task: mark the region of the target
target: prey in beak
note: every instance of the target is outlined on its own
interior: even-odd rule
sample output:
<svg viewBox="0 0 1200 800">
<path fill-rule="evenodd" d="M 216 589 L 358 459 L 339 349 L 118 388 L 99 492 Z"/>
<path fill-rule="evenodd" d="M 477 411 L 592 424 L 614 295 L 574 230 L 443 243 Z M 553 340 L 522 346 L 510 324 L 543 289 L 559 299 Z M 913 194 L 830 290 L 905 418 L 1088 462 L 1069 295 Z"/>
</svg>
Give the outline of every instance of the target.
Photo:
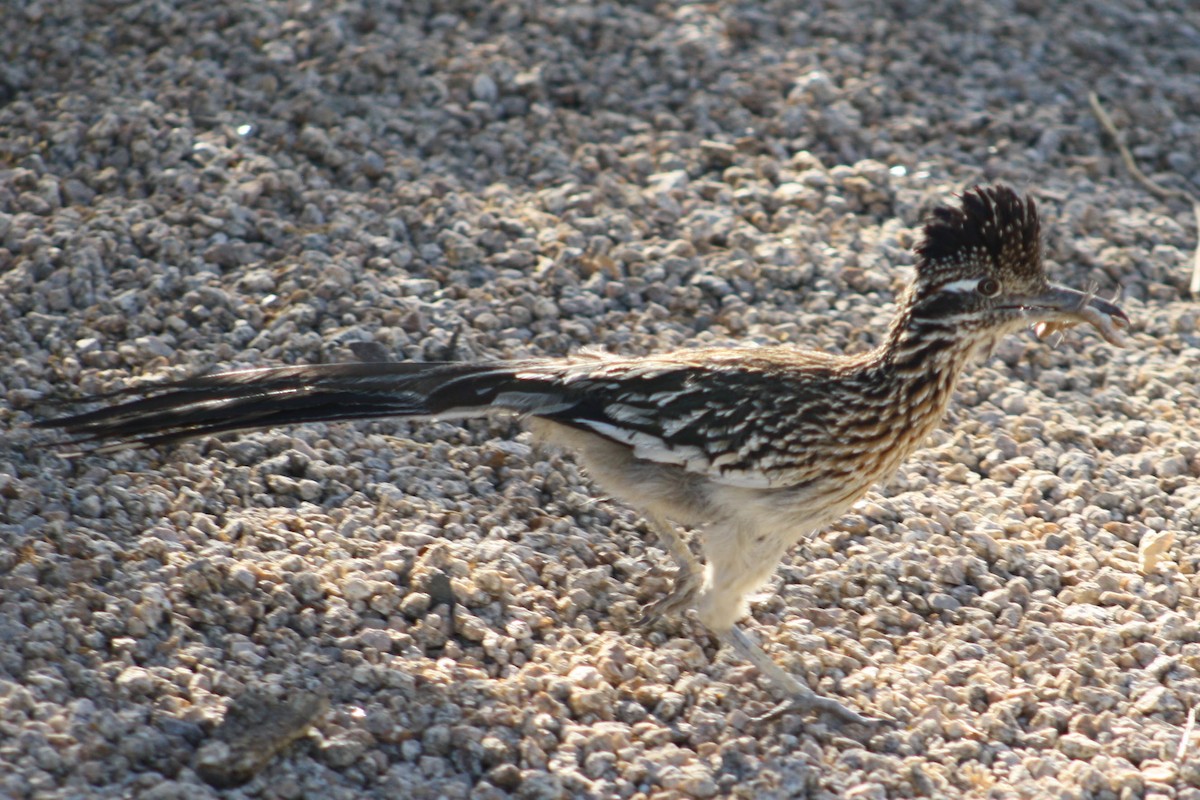
<svg viewBox="0 0 1200 800">
<path fill-rule="evenodd" d="M 1076 325 L 1085 323 L 1094 327 L 1107 342 L 1115 346 L 1123 347 L 1127 341 L 1122 331 L 1129 328 L 1130 320 L 1122 309 L 1113 302 L 1097 297 L 1094 289 L 1084 292 L 1064 287 L 1050 285 L 1046 291 L 1021 305 L 1028 315 L 1038 320 L 1033 326 L 1034 334 L 1041 340 L 1048 340 L 1052 347 L 1061 343 L 1062 332 Z"/>
</svg>

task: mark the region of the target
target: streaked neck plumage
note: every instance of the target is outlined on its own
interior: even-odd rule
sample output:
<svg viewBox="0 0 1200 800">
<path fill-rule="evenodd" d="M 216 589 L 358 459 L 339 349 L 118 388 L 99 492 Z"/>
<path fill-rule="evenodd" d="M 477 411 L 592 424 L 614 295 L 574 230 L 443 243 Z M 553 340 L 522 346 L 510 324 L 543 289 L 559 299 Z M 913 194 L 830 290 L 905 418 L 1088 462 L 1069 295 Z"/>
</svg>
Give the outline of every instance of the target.
<svg viewBox="0 0 1200 800">
<path fill-rule="evenodd" d="M 905 293 L 884 342 L 873 350 L 857 357 L 846 373 L 857 389 L 849 395 L 863 404 L 859 412 L 872 421 L 870 428 L 880 431 L 881 439 L 863 438 L 860 470 L 853 481 L 859 488 L 852 496 L 860 496 L 875 482 L 887 480 L 941 422 L 950 403 L 959 377 L 981 349 L 990 347 L 996 339 L 986 331 L 966 331 L 947 324 L 942 320 L 927 320 L 915 315 L 910 292 Z"/>
</svg>

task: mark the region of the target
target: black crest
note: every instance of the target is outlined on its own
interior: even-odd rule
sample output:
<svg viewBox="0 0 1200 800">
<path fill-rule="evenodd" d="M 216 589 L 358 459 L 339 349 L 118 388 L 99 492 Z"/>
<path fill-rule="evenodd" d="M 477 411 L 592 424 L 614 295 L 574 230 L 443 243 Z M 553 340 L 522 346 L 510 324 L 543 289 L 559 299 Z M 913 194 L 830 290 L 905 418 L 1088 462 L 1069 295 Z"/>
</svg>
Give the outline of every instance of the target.
<svg viewBox="0 0 1200 800">
<path fill-rule="evenodd" d="M 985 272 L 1003 280 L 1037 280 L 1041 275 L 1040 225 L 1036 207 L 1031 198 L 1022 197 L 1009 187 L 998 185 L 989 187 L 976 187 L 964 193 L 959 207 L 939 206 L 932 211 L 924 226 L 923 239 L 916 249 L 918 278 L 925 283 L 940 283 Z"/>
</svg>

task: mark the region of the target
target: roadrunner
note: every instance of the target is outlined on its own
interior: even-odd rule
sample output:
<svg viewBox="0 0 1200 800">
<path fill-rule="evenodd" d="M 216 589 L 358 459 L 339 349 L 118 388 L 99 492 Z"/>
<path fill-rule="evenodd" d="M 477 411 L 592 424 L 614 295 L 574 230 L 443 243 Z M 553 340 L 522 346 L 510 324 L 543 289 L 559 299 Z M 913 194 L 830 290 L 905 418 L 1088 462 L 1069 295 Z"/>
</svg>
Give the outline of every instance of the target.
<svg viewBox="0 0 1200 800">
<path fill-rule="evenodd" d="M 1034 202 L 1000 186 L 967 191 L 958 207 L 937 207 L 927 219 L 916 253 L 915 273 L 882 344 L 858 356 L 835 355 L 786 347 L 688 349 L 644 358 L 585 353 L 573 357 L 472 363 L 355 363 L 246 369 L 213 374 L 141 390 L 143 398 L 39 424 L 63 429 L 92 452 L 167 445 L 198 436 L 311 422 L 386 417 L 457 419 L 504 411 L 522 417 L 539 440 L 573 451 L 597 485 L 642 512 L 678 565 L 673 592 L 647 608 L 649 619 L 691 608 L 712 632 L 757 667 L 788 696 L 775 713 L 792 708 L 864 725 L 880 721 L 814 692 L 775 663 L 736 623 L 747 614 L 747 596 L 765 583 L 791 545 L 835 520 L 875 484 L 887 479 L 941 421 L 960 373 L 978 352 L 989 352 L 1001 337 L 1033 323 L 1041 336 L 1080 323 L 1090 323 L 1110 343 L 1119 344 L 1128 319 L 1114 303 L 1048 283 L 1042 266 L 1039 221 Z M 704 559 L 698 561 L 676 524 L 694 530 Z"/>
</svg>

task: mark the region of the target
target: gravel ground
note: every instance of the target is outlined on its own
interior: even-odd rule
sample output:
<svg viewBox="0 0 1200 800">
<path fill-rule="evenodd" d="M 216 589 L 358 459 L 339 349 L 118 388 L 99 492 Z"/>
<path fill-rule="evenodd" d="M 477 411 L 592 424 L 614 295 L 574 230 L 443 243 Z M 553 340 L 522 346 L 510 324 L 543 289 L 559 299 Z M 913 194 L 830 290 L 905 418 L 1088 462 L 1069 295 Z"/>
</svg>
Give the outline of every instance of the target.
<svg viewBox="0 0 1200 800">
<path fill-rule="evenodd" d="M 815 797 L 1200 798 L 1200 734 L 1184 730 L 1200 694 L 1200 310 L 1185 294 L 1196 235 L 1187 203 L 1157 199 L 1131 180 L 1086 106 L 1089 89 L 1102 96 L 1144 170 L 1171 186 L 1200 192 L 1200 19 L 1192 0 L 884 2 L 654 4 L 337 0 L 301 2 L 17 0 L 0 9 L 0 714 L 0 795 L 7 797 L 302 798 Z M 800 717 L 754 722 L 774 702 L 768 687 L 688 620 L 646 631 L 634 625 L 640 606 L 667 587 L 669 561 L 632 512 L 595 494 L 569 458 L 535 452 L 513 423 L 318 425 L 155 451 L 65 460 L 25 423 L 54 412 L 50 401 L 219 366 L 345 360 L 350 343 L 371 342 L 404 359 L 563 354 L 591 344 L 637 354 L 693 342 L 780 341 L 846 352 L 873 346 L 885 328 L 923 208 L 972 183 L 998 179 L 1033 192 L 1043 208 L 1052 278 L 1123 291 L 1134 326 L 1126 350 L 1076 328 L 1058 348 L 1016 336 L 964 378 L 948 422 L 896 478 L 790 556 L 751 623 L 771 653 L 818 690 L 903 721 L 897 729 L 859 738 Z M 1138 558 L 1152 539 L 1161 556 Z"/>
</svg>

